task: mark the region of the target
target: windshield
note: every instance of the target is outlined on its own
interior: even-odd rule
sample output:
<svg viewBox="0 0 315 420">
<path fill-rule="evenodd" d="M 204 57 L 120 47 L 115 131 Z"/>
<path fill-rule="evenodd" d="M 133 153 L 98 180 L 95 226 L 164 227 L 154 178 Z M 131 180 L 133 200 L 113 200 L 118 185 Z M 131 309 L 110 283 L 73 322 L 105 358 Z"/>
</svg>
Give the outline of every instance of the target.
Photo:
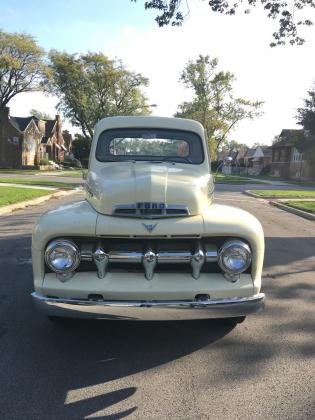
<svg viewBox="0 0 315 420">
<path fill-rule="evenodd" d="M 199 164 L 203 162 L 204 158 L 201 139 L 196 133 L 186 131 L 145 128 L 137 128 L 135 129 L 125 128 L 123 129 L 116 129 L 104 131 L 99 137 L 96 152 L 96 158 L 100 161 L 104 162 L 109 161 L 115 161 L 134 160 L 139 161 L 143 160 L 156 161 L 168 161 L 195 164 Z"/>
</svg>

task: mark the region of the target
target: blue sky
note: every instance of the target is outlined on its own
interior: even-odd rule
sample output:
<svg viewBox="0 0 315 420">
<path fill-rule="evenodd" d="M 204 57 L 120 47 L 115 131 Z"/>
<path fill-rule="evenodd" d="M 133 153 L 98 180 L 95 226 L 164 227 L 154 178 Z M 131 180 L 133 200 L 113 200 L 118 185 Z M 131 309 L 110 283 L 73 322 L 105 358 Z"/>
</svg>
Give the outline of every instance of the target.
<svg viewBox="0 0 315 420">
<path fill-rule="evenodd" d="M 270 144 L 274 137 L 280 133 L 283 128 L 297 128 L 295 119 L 296 109 L 302 105 L 307 91 L 315 80 L 315 26 L 305 29 L 304 34 L 307 41 L 303 47 L 270 48 L 271 34 L 276 29 L 274 21 L 267 20 L 263 11 L 257 8 L 248 16 L 240 15 L 233 17 L 210 13 L 207 1 L 188 0 L 190 11 L 182 27 L 159 28 L 154 20 L 154 12 L 144 11 L 144 0 L 137 0 L 136 4 L 127 0 L 80 0 L 54 1 L 0 0 L 0 29 L 10 32 L 27 32 L 35 37 L 40 45 L 47 50 L 54 48 L 72 53 L 90 51 L 102 52 L 109 57 L 122 59 L 128 69 L 139 72 L 150 79 L 150 86 L 144 90 L 150 104 L 158 104 L 153 111 L 155 115 L 172 116 L 180 103 L 191 98 L 191 94 L 179 83 L 179 76 L 187 62 L 195 59 L 201 54 L 219 58 L 220 69 L 234 73 L 236 77 L 235 91 L 237 95 L 246 99 L 265 101 L 263 116 L 253 121 L 244 121 L 232 132 L 230 138 L 250 145 L 256 142 Z M 10 102 L 11 115 L 20 116 L 27 116 L 32 108 L 55 115 L 57 102 L 56 98 L 39 93 L 28 93 L 19 95 Z M 312 16 L 307 15 L 315 22 L 315 9 Z"/>
<path fill-rule="evenodd" d="M 74 52 L 103 49 L 107 40 L 119 35 L 121 28 L 126 25 L 135 26 L 142 29 L 154 25 L 153 19 L 149 19 L 150 12 L 144 12 L 143 1 L 139 0 L 135 3 L 128 0 L 92 0 L 88 1 L 76 0 L 56 0 L 52 1 L 42 0 L 0 0 L 0 29 L 11 32 L 26 32 L 34 36 L 46 51 L 52 48 Z"/>
</svg>

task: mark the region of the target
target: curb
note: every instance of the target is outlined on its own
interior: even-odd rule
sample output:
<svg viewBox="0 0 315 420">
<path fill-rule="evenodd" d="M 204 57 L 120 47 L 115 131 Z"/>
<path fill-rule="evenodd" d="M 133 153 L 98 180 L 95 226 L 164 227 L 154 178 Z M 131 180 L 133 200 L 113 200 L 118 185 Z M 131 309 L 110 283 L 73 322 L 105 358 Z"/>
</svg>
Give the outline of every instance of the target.
<svg viewBox="0 0 315 420">
<path fill-rule="evenodd" d="M 58 198 L 64 196 L 73 194 L 78 192 L 80 190 L 78 189 L 75 189 L 71 190 L 67 190 L 69 191 L 61 190 L 63 191 L 58 191 L 52 194 L 48 194 L 44 196 L 40 197 L 30 200 L 28 200 L 17 203 L 0 208 L 0 216 L 3 215 L 7 215 L 12 213 L 13 211 L 25 208 L 25 207 L 37 205 L 48 200 L 52 198 Z"/>
<path fill-rule="evenodd" d="M 264 198 L 266 197 L 262 197 L 259 195 L 254 193 L 249 190 L 245 190 L 244 192 L 243 190 L 243 194 L 253 197 L 261 199 L 268 199 L 268 197 Z"/>
<path fill-rule="evenodd" d="M 269 201 L 269 204 L 277 207 L 281 209 L 299 216 L 305 218 L 309 220 L 315 220 L 315 214 L 313 214 L 306 212 L 302 210 L 296 209 L 292 207 L 286 205 L 280 202 L 274 201 Z"/>
</svg>

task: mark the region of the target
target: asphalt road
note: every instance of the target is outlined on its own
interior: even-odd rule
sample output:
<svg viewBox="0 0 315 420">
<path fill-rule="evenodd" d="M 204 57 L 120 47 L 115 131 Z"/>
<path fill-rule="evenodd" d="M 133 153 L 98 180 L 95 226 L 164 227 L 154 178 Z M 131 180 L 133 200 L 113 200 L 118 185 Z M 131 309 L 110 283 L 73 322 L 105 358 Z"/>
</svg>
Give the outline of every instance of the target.
<svg viewBox="0 0 315 420">
<path fill-rule="evenodd" d="M 150 418 L 159 419 L 313 419 L 315 414 L 315 352 L 314 337 L 315 223 L 270 206 L 267 202 L 242 195 L 243 186 L 222 185 L 217 187 L 216 201 L 238 206 L 255 214 L 262 222 L 266 237 L 266 253 L 263 288 L 268 297 L 265 313 L 251 316 L 242 324 L 232 328 L 216 321 L 157 323 L 122 323 L 93 321 L 76 322 L 57 327 L 32 308 L 29 294 L 32 290 L 32 277 L 30 261 L 30 232 L 35 219 L 45 210 L 79 197 L 55 200 L 0 218 L 0 419 L 81 419 L 86 418 L 119 419 L 125 417 L 140 419 Z"/>
</svg>

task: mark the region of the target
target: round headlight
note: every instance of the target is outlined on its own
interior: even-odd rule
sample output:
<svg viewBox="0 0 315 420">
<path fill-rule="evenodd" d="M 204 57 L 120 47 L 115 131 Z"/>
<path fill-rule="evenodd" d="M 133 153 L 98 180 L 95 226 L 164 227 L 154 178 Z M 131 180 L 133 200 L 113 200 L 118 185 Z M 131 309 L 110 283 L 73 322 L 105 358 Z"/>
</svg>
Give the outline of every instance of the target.
<svg viewBox="0 0 315 420">
<path fill-rule="evenodd" d="M 238 274 L 245 271 L 249 267 L 251 263 L 251 252 L 250 248 L 248 244 L 240 240 L 235 239 L 225 242 L 219 251 L 219 258 L 218 262 L 221 269 L 226 272 L 230 274 Z"/>
<path fill-rule="evenodd" d="M 50 242 L 46 249 L 45 254 L 45 259 L 46 263 L 50 269 L 59 274 L 64 274 L 73 271 L 77 268 L 80 263 L 80 252 L 78 248 L 72 241 L 61 239 L 57 239 Z"/>
</svg>

